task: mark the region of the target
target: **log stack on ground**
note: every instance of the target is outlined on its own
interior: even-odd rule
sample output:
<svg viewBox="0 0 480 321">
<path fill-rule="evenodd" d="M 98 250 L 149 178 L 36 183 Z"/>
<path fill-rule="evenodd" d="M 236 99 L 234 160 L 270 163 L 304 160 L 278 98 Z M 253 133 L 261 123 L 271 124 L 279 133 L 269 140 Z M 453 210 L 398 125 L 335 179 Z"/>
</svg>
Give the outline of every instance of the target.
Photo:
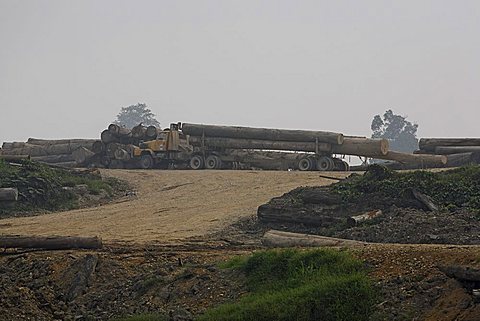
<svg viewBox="0 0 480 321">
<path fill-rule="evenodd" d="M 91 152 L 93 145 L 99 141 L 92 139 L 70 139 L 50 140 L 33 138 L 29 138 L 26 142 L 7 142 L 3 143 L 0 155 L 6 160 L 16 158 L 21 158 L 28 157 L 35 161 L 61 166 L 71 166 L 82 165 L 85 161 L 85 159 L 82 163 L 76 162 L 74 154 L 77 150 L 81 150 L 82 152 L 77 152 L 77 155 L 83 152 L 86 157 L 87 153 L 85 151 Z"/>
<path fill-rule="evenodd" d="M 421 138 L 419 141 L 419 149 L 413 153 L 420 155 L 445 155 L 447 158 L 447 167 L 453 167 L 471 164 L 480 164 L 480 138 Z"/>
</svg>

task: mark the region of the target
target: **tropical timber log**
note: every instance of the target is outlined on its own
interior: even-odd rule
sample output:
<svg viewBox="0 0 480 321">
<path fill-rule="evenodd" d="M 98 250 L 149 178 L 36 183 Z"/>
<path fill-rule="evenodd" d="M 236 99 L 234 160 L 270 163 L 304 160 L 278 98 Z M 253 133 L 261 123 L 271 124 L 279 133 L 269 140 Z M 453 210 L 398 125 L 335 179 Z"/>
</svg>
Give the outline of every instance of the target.
<svg viewBox="0 0 480 321">
<path fill-rule="evenodd" d="M 88 162 L 94 155 L 94 153 L 90 150 L 84 147 L 81 147 L 77 149 L 70 155 L 72 156 L 74 161 L 78 164 L 84 164 Z"/>
<path fill-rule="evenodd" d="M 60 155 L 55 155 L 41 156 L 31 157 L 32 160 L 40 162 L 49 163 L 55 163 L 70 162 L 74 161 L 74 157 L 70 154 L 58 154 Z"/>
<path fill-rule="evenodd" d="M 18 190 L 15 188 L 0 188 L 0 201 L 17 201 L 18 199 Z"/>
<path fill-rule="evenodd" d="M 108 144 L 113 142 L 117 142 L 118 141 L 117 137 L 108 130 L 103 130 L 101 134 L 101 140 L 104 144 Z"/>
<path fill-rule="evenodd" d="M 1 159 L 8 162 L 17 162 L 25 160 L 29 160 L 31 159 L 29 155 L 4 155 L 0 154 L 0 159 Z"/>
<path fill-rule="evenodd" d="M 32 138 L 28 138 L 27 143 L 33 145 L 48 145 L 69 144 L 78 144 L 82 146 L 87 148 L 97 141 L 96 139 L 64 139 L 52 140 L 42 139 Z"/>
<path fill-rule="evenodd" d="M 480 146 L 480 138 L 421 138 L 419 141 L 419 149 L 427 151 L 434 151 L 435 147 L 442 146 Z"/>
<path fill-rule="evenodd" d="M 223 126 L 196 124 L 184 123 L 182 126 L 183 133 L 192 136 L 219 137 L 242 139 L 267 140 L 276 141 L 311 142 L 323 142 L 337 145 L 343 143 L 343 135 L 339 133 L 328 132 L 324 131 L 291 130 L 281 129 L 259 128 L 232 126 Z"/>
<path fill-rule="evenodd" d="M 117 125 L 112 123 L 108 127 L 108 131 L 113 135 L 118 137 L 131 135 L 131 129 Z"/>
<path fill-rule="evenodd" d="M 381 156 L 377 156 L 376 158 L 396 161 L 404 165 L 406 169 L 415 168 L 437 168 L 444 167 L 447 163 L 447 157 L 443 155 L 414 154 L 405 153 L 390 151 L 385 155 Z"/>
<path fill-rule="evenodd" d="M 146 135 L 147 127 L 146 127 L 141 124 L 138 125 L 132 128 L 132 137 L 140 139 L 144 138 Z"/>
<path fill-rule="evenodd" d="M 202 137 L 196 136 L 190 136 L 189 142 L 194 146 L 199 147 L 204 143 L 207 147 L 212 148 L 242 149 L 253 149 L 276 150 L 298 151 L 311 152 L 331 152 L 332 148 L 332 145 L 328 143 L 302 142 L 276 141 L 266 140 L 246 139 L 242 139 L 219 137 L 207 137 L 202 140 Z"/>
<path fill-rule="evenodd" d="M 458 154 L 463 153 L 476 152 L 480 152 L 480 146 L 437 146 L 439 147 L 435 147 L 434 152 L 435 154 L 442 155 Z"/>
<path fill-rule="evenodd" d="M 97 154 L 101 153 L 105 151 L 105 144 L 101 141 L 95 141 L 92 146 L 92 151 L 96 154 Z"/>
<path fill-rule="evenodd" d="M 18 148 L 22 148 L 25 147 L 26 143 L 24 142 L 4 142 L 2 145 L 2 149 L 5 150 Z"/>
<path fill-rule="evenodd" d="M 474 164 L 480 164 L 480 152 L 473 152 L 469 153 L 465 153 L 446 155 L 447 159 L 447 166 L 450 167 L 455 167 Z"/>
<path fill-rule="evenodd" d="M 389 146 L 388 140 L 384 139 L 375 139 L 359 137 L 345 137 L 342 145 L 332 145 L 332 152 L 336 154 L 353 155 L 369 157 L 383 156 L 388 154 Z"/>
<path fill-rule="evenodd" d="M 276 230 L 269 230 L 264 235 L 262 239 L 263 244 L 270 247 L 363 247 L 371 243 L 352 240 L 335 238 L 308 234 L 304 234 L 280 231 Z"/>
<path fill-rule="evenodd" d="M 127 161 L 131 159 L 131 154 L 126 150 L 122 148 L 117 148 L 114 152 L 114 156 L 116 160 L 118 160 Z"/>
<path fill-rule="evenodd" d="M 160 130 L 154 126 L 149 126 L 146 128 L 145 135 L 147 139 L 155 139 L 157 136 Z"/>
<path fill-rule="evenodd" d="M 102 240 L 97 237 L 76 237 L 68 236 L 64 237 L 60 236 L 43 237 L 37 236 L 30 237 L 26 236 L 0 236 L 0 248 L 38 248 L 50 250 L 82 249 L 98 249 L 102 248 Z"/>
</svg>

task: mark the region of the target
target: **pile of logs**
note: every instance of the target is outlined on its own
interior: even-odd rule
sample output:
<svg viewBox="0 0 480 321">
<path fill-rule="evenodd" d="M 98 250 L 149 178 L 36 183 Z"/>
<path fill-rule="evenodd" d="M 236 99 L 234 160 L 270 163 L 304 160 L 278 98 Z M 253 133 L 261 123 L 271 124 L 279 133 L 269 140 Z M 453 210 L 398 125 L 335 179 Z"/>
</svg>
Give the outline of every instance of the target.
<svg viewBox="0 0 480 321">
<path fill-rule="evenodd" d="M 450 167 L 460 166 L 470 164 L 480 164 L 480 138 L 423 138 L 419 140 L 419 150 L 415 151 L 414 153 L 423 157 L 445 157 L 447 166 Z"/>
<path fill-rule="evenodd" d="M 103 166 L 113 168 L 122 168 L 125 161 L 131 160 L 131 152 L 134 146 L 139 146 L 142 141 L 148 141 L 156 139 L 161 130 L 161 129 L 154 126 L 144 126 L 140 124 L 131 129 L 111 123 L 100 135 L 101 139 L 93 144 L 92 150 L 95 154 L 91 162 L 97 166 Z"/>
<path fill-rule="evenodd" d="M 93 139 L 72 139 L 50 140 L 32 138 L 28 138 L 27 142 L 4 142 L 0 151 L 0 158 L 10 161 L 16 159 L 30 158 L 29 159 L 41 162 L 66 167 L 73 167 L 79 165 L 85 164 L 88 159 L 93 156 L 92 148 L 96 141 Z"/>
</svg>

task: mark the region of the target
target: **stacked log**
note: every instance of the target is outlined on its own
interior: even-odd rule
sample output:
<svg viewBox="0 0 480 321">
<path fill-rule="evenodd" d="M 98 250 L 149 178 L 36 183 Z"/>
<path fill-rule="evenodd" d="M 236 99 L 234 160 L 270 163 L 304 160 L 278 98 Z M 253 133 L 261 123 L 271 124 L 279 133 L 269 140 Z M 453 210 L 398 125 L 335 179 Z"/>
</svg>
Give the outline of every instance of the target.
<svg viewBox="0 0 480 321">
<path fill-rule="evenodd" d="M 419 150 L 413 152 L 418 155 L 445 155 L 447 159 L 447 167 L 453 167 L 471 164 L 480 164 L 480 138 L 421 138 L 419 141 Z"/>
<path fill-rule="evenodd" d="M 29 138 L 26 142 L 7 142 L 3 143 L 0 155 L 5 159 L 23 158 L 27 157 L 32 160 L 49 164 L 61 166 L 70 166 L 81 165 L 87 161 L 87 155 L 90 155 L 93 145 L 98 141 L 93 139 L 70 139 L 50 140 L 33 138 Z M 80 153 L 84 154 L 83 158 L 77 158 Z M 76 161 L 78 160 L 82 160 L 82 162 Z"/>
</svg>

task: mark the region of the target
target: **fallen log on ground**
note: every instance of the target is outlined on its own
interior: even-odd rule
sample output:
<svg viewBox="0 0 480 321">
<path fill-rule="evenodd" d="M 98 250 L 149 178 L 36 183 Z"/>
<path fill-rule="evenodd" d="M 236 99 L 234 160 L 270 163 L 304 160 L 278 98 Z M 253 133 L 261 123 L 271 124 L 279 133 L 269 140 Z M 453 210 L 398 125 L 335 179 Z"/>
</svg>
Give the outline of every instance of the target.
<svg viewBox="0 0 480 321">
<path fill-rule="evenodd" d="M 429 211 L 438 211 L 438 207 L 434 202 L 430 196 L 426 195 L 415 189 L 412 189 L 412 193 L 415 198 L 416 199 L 422 203 Z"/>
<path fill-rule="evenodd" d="M 480 146 L 480 138 L 421 138 L 419 141 L 419 149 L 426 151 L 434 151 L 436 147 L 441 146 Z"/>
<path fill-rule="evenodd" d="M 377 156 L 376 158 L 396 161 L 404 165 L 406 169 L 422 168 L 420 169 L 428 168 L 439 168 L 444 167 L 447 163 L 447 157 L 443 155 L 412 154 L 390 151 L 385 155 L 381 156 Z"/>
<path fill-rule="evenodd" d="M 389 154 L 389 144 L 388 140 L 384 139 L 376 139 L 353 137 L 345 137 L 342 145 L 332 145 L 332 152 L 336 154 L 353 155 L 369 157 L 383 156 Z"/>
<path fill-rule="evenodd" d="M 27 237 L 29 236 L 0 236 L 0 248 L 37 248 L 49 250 L 85 249 L 98 249 L 102 248 L 102 240 L 98 237 L 84 237 L 62 236 L 51 236 L 47 237 L 35 236 Z"/>
<path fill-rule="evenodd" d="M 279 231 L 277 230 L 269 230 L 264 235 L 262 239 L 262 244 L 271 247 L 359 247 L 368 245 L 370 243 L 352 240 L 335 238 L 313 235 Z"/>
<path fill-rule="evenodd" d="M 343 143 L 343 135 L 339 133 L 328 132 L 324 131 L 292 130 L 281 129 L 259 128 L 232 126 L 222 126 L 184 123 L 182 126 L 183 133 L 192 136 L 219 137 L 243 139 L 268 140 L 275 141 L 311 142 L 316 142 L 316 141 L 334 144 L 338 145 Z"/>
<path fill-rule="evenodd" d="M 332 152 L 332 145 L 327 143 L 303 142 L 273 141 L 269 140 L 243 139 L 219 137 L 207 137 L 204 139 L 198 136 L 190 136 L 189 142 L 194 146 L 199 147 L 203 144 L 209 147 L 214 148 L 239 149 L 253 149 L 276 150 L 296 151 L 315 152 Z"/>
<path fill-rule="evenodd" d="M 15 188 L 0 188 L 0 201 L 4 201 L 8 202 L 13 201 L 17 201 L 18 199 L 18 190 Z"/>
</svg>

